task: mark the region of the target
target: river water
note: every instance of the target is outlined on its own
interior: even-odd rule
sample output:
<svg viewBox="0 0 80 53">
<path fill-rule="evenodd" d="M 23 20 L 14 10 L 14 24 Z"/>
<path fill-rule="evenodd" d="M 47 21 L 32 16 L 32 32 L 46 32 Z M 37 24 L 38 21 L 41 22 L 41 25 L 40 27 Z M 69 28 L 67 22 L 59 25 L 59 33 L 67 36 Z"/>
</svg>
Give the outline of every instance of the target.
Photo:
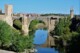
<svg viewBox="0 0 80 53">
<path fill-rule="evenodd" d="M 37 30 L 36 30 L 35 34 L 33 35 L 35 35 L 33 44 L 34 43 L 36 45 L 38 45 L 38 46 L 36 46 L 37 52 L 38 53 L 60 53 L 56 50 L 54 49 L 56 48 L 52 48 L 42 47 L 40 45 L 44 44 L 46 42 L 48 35 L 48 31 L 47 30 L 39 29 Z"/>
</svg>

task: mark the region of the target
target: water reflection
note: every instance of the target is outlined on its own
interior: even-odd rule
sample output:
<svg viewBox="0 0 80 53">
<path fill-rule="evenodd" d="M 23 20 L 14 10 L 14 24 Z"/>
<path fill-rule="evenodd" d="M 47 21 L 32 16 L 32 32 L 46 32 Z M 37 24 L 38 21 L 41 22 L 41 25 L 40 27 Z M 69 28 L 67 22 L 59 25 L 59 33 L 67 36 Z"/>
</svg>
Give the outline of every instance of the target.
<svg viewBox="0 0 80 53">
<path fill-rule="evenodd" d="M 32 43 L 36 44 L 41 45 L 39 44 L 44 44 L 46 42 L 48 35 L 48 34 L 47 30 L 39 29 L 38 30 L 37 29 L 35 33 L 34 42 Z"/>
<path fill-rule="evenodd" d="M 41 45 L 45 43 L 47 39 L 48 35 L 48 31 L 47 30 L 39 29 L 37 31 L 36 29 L 34 40 L 33 44 L 34 42 L 35 46 L 35 48 L 39 51 L 36 53 L 59 53 L 57 52 L 59 51 L 54 48 L 41 47 Z"/>
<path fill-rule="evenodd" d="M 74 37 L 70 40 L 66 42 L 67 46 L 66 44 L 64 47 L 63 42 L 62 40 L 58 40 L 58 39 L 54 42 L 56 42 L 56 48 L 59 52 L 60 53 L 80 53 L 80 48 L 79 50 L 80 46 L 80 36 L 76 36 L 78 37 Z"/>
</svg>

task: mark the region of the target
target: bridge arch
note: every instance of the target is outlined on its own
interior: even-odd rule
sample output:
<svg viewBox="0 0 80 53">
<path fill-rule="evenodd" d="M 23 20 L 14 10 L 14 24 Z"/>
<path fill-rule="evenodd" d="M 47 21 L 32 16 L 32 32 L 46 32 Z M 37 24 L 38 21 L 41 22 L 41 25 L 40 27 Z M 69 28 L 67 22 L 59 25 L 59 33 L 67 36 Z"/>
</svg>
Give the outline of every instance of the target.
<svg viewBox="0 0 80 53">
<path fill-rule="evenodd" d="M 29 27 L 28 27 L 30 31 L 30 28 L 33 28 L 34 26 L 38 26 L 37 27 L 41 25 L 42 25 L 42 28 L 46 27 L 46 23 L 42 20 L 41 20 L 33 19 L 35 20 L 31 20 L 29 24 Z"/>
</svg>

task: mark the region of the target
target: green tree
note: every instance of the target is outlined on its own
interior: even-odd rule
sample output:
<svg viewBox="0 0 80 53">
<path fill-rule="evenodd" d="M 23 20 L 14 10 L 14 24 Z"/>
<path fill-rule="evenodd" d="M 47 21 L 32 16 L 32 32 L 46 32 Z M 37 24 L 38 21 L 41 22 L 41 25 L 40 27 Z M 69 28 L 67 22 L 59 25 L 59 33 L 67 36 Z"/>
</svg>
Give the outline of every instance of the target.
<svg viewBox="0 0 80 53">
<path fill-rule="evenodd" d="M 25 49 L 29 49 L 33 47 L 33 38 L 29 36 L 22 36 L 18 35 L 12 40 L 16 40 L 13 42 L 11 47 L 12 49 L 13 50 L 17 52 L 21 52 L 25 50 Z M 15 39 L 15 38 L 16 38 L 17 39 Z"/>
<path fill-rule="evenodd" d="M 70 40 L 71 39 L 71 35 L 70 28 L 71 23 L 70 19 L 71 21 L 70 17 L 68 17 L 64 19 L 64 24 L 63 35 L 61 37 L 65 40 Z"/>
<path fill-rule="evenodd" d="M 80 33 L 80 25 L 79 25 L 76 30 L 77 30 L 78 33 Z"/>
<path fill-rule="evenodd" d="M 78 20 L 75 20 L 75 22 L 72 23 L 71 21 L 71 18 L 70 17 L 67 17 L 67 18 L 61 18 L 57 24 L 55 28 L 55 33 L 57 35 L 61 38 L 57 40 L 59 40 L 59 42 L 57 43 L 59 45 L 57 46 L 59 49 L 64 48 L 63 50 L 64 50 L 64 53 L 66 53 L 65 51 L 67 51 L 68 53 L 75 53 L 75 51 L 77 52 L 77 51 L 79 51 L 77 48 L 79 48 L 80 47 L 80 44 L 79 41 L 80 41 L 80 26 L 79 26 L 79 21 Z M 75 26 L 77 26 L 77 28 L 75 27 L 75 31 L 74 30 L 71 30 L 70 26 L 74 29 L 73 27 Z M 62 41 L 63 44 L 64 46 L 61 46 L 61 44 L 60 44 L 61 42 Z M 71 23 L 73 26 L 71 26 Z M 62 40 L 60 41 L 60 39 Z M 67 43 L 68 45 L 66 45 Z M 66 47 L 63 47 L 66 46 Z M 61 53 L 62 53 L 62 50 Z M 76 23 L 77 22 L 77 23 Z M 75 24 L 74 24 L 75 23 Z M 71 30 L 71 31 L 70 30 Z M 60 42 L 60 43 L 59 42 Z M 67 47 L 67 48 L 66 48 Z M 66 48 L 66 49 L 65 48 Z M 76 48 L 76 49 L 75 49 Z"/>
<path fill-rule="evenodd" d="M 0 21 L 0 46 L 3 46 L 1 47 L 5 46 L 9 47 L 10 43 L 11 45 L 11 41 L 12 29 L 11 28 L 6 22 Z"/>
<path fill-rule="evenodd" d="M 64 25 L 64 19 L 60 18 L 58 23 L 57 24 L 55 28 L 55 34 L 59 36 L 63 35 Z"/>
<path fill-rule="evenodd" d="M 59 36 L 61 39 L 65 40 L 65 41 L 70 39 L 71 34 L 70 30 L 71 20 L 70 22 L 70 17 L 66 17 L 68 18 L 60 18 L 58 23 L 57 24 L 55 28 L 55 34 Z"/>
<path fill-rule="evenodd" d="M 25 36 L 20 33 L 20 31 L 19 31 L 14 28 L 10 26 L 5 22 L 4 21 L 0 21 L 0 48 L 5 49 L 7 49 L 18 52 L 24 51 L 24 49 L 27 49 L 32 48 L 33 44 L 33 37 L 31 36 Z"/>
</svg>

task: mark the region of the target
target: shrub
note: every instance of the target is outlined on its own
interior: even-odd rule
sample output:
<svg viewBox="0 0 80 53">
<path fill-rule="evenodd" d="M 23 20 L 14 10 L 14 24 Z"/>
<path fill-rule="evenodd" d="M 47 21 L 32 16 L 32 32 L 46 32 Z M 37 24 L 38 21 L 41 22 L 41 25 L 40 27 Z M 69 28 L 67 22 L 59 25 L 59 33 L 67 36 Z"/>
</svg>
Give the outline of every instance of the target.
<svg viewBox="0 0 80 53">
<path fill-rule="evenodd" d="M 12 29 L 11 28 L 6 22 L 0 21 L 0 45 L 1 47 L 5 46 L 9 47 L 10 43 L 11 45 L 11 41 Z"/>
<path fill-rule="evenodd" d="M 0 21 L 0 45 L 1 49 L 6 48 L 8 50 L 12 50 L 18 52 L 24 51 L 24 49 L 27 49 L 32 48 L 33 42 L 33 37 L 31 36 L 26 36 L 22 35 L 19 31 L 14 28 L 10 27 L 6 22 L 2 21 Z"/>
</svg>

